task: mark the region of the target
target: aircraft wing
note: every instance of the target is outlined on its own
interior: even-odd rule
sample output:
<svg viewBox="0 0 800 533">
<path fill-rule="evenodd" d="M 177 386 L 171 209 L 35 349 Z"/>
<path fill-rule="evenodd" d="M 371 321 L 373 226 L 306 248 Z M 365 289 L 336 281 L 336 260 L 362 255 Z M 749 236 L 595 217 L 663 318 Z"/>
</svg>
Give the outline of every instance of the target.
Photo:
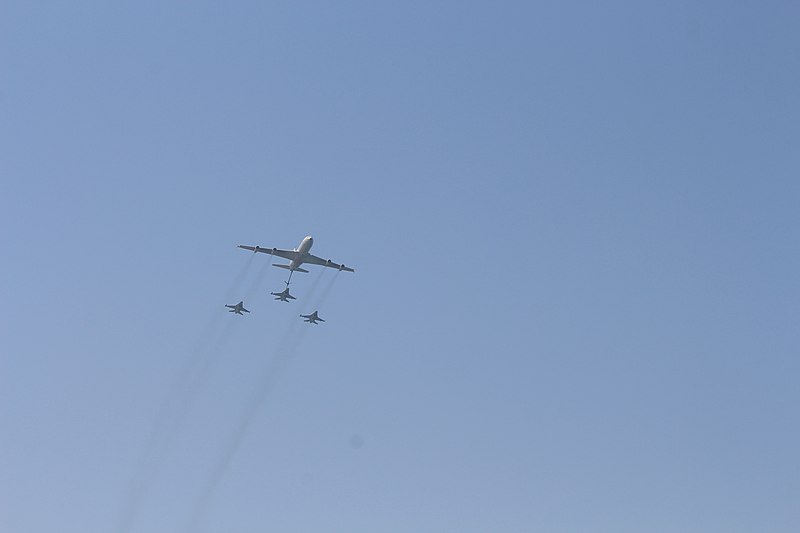
<svg viewBox="0 0 800 533">
<path fill-rule="evenodd" d="M 238 247 L 247 250 L 255 252 L 259 252 L 268 254 L 291 260 L 293 260 L 297 258 L 299 254 L 297 251 L 291 250 L 287 250 L 272 248 L 267 248 L 256 246 L 239 245 Z"/>
<path fill-rule="evenodd" d="M 339 264 L 332 261 L 323 259 L 319 257 L 310 254 L 303 259 L 303 263 L 309 263 L 323 266 L 342 270 L 350 272 L 354 272 L 354 269 Z"/>
</svg>

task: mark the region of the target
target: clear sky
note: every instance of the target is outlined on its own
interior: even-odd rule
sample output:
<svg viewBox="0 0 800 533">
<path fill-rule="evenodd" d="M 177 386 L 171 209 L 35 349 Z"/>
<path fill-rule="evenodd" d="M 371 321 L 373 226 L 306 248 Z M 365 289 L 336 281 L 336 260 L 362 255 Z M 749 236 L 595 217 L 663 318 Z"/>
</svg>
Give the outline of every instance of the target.
<svg viewBox="0 0 800 533">
<path fill-rule="evenodd" d="M 504 532 L 795 532 L 800 530 L 800 374 L 798 320 L 800 313 L 800 102 L 800 7 L 788 1 L 402 2 L 14 2 L 0 6 L 0 529 L 8 533 Z M 313 271 L 293 276 L 294 303 L 274 302 L 266 292 L 280 290 L 287 274 L 236 244 L 292 248 L 307 234 L 316 237 L 313 252 L 356 268 L 355 274 Z M 252 314 L 235 317 L 222 306 L 243 299 Z M 298 315 L 318 308 L 326 323 L 303 325 Z"/>
</svg>

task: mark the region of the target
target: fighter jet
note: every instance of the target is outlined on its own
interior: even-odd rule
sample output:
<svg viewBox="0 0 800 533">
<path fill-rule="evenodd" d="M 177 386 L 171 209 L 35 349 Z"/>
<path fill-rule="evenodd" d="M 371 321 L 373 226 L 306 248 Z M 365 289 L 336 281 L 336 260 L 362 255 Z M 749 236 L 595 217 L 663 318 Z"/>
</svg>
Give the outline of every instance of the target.
<svg viewBox="0 0 800 533">
<path fill-rule="evenodd" d="M 311 236 L 306 236 L 301 242 L 298 247 L 293 250 L 286 250 L 274 248 L 265 248 L 258 246 L 238 245 L 238 247 L 250 251 L 264 253 L 290 260 L 289 264 L 273 264 L 273 266 L 286 269 L 292 272 L 296 271 L 305 273 L 309 272 L 300 266 L 305 263 L 320 265 L 326 267 L 335 268 L 342 271 L 354 272 L 354 269 L 347 267 L 343 264 L 336 263 L 329 259 L 323 259 L 309 253 L 314 241 Z"/>
<path fill-rule="evenodd" d="M 317 324 L 319 320 L 321 322 L 325 322 L 325 320 L 320 318 L 317 311 L 314 311 L 312 314 L 308 315 L 299 315 L 305 319 L 304 321 L 309 323 L 316 324 Z"/>
<path fill-rule="evenodd" d="M 234 305 L 230 305 L 226 304 L 225 307 L 230 308 L 229 312 L 235 313 L 241 315 L 243 314 L 242 311 L 249 313 L 251 312 L 243 307 L 243 301 L 240 301 L 238 304 Z"/>
<path fill-rule="evenodd" d="M 281 292 L 278 293 L 274 292 L 269 293 L 274 296 L 275 296 L 275 300 L 279 300 L 281 301 L 288 302 L 290 298 L 291 300 L 296 299 L 295 297 L 290 295 L 288 287 Z"/>
</svg>

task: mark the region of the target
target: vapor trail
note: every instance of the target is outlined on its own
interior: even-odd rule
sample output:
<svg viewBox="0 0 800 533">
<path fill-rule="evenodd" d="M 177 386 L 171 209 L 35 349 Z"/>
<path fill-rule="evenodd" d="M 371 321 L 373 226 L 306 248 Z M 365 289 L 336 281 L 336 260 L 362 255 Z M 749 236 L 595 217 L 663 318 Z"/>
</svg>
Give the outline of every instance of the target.
<svg viewBox="0 0 800 533">
<path fill-rule="evenodd" d="M 203 530 L 202 521 L 212 499 L 230 466 L 232 460 L 238 451 L 254 419 L 265 400 L 273 390 L 285 373 L 293 356 L 297 350 L 304 335 L 304 330 L 298 335 L 291 335 L 292 330 L 296 329 L 296 321 L 292 321 L 289 325 L 284 340 L 277 350 L 277 355 L 271 360 L 259 379 L 256 387 L 251 394 L 234 429 L 231 440 L 224 449 L 212 471 L 205 486 L 196 501 L 185 531 L 189 533 L 196 533 Z"/>
<path fill-rule="evenodd" d="M 204 382 L 213 361 L 232 334 L 238 321 L 229 321 L 217 337 L 217 331 L 222 318 L 228 314 L 216 309 L 209 316 L 199 334 L 194 336 L 195 341 L 190 349 L 188 358 L 175 374 L 158 411 L 131 479 L 123 503 L 117 530 L 121 533 L 127 533 L 131 531 L 140 512 L 143 501 L 149 488 L 159 469 L 170 440 L 170 430 L 182 421 L 200 384 Z M 236 275 L 226 290 L 226 303 L 236 293 L 253 263 L 252 255 Z"/>
<path fill-rule="evenodd" d="M 271 265 L 270 265 L 269 261 L 262 266 L 257 275 L 245 293 L 245 298 L 250 299 L 253 297 L 260 286 L 264 278 L 266 273 Z"/>
<path fill-rule="evenodd" d="M 314 280 L 310 289 L 308 293 L 304 298 L 306 300 L 311 300 L 315 294 L 318 287 L 322 279 L 325 275 L 327 269 L 322 269 Z"/>
<path fill-rule="evenodd" d="M 333 286 L 338 278 L 341 271 L 337 271 L 325 287 L 320 295 L 319 299 L 316 302 L 313 310 L 318 310 L 321 306 L 327 299 L 330 293 Z"/>
<path fill-rule="evenodd" d="M 226 303 L 231 299 L 235 297 L 234 296 L 249 270 L 253 262 L 255 254 L 251 254 L 247 261 L 245 265 L 236 276 L 229 286 L 225 294 Z"/>
<path fill-rule="evenodd" d="M 207 483 L 195 502 L 185 530 L 188 533 L 196 533 L 202 530 L 201 522 L 209 505 L 254 419 L 263 403 L 275 387 L 288 368 L 291 359 L 299 347 L 308 329 L 297 317 L 291 317 L 275 350 L 275 355 L 264 370 L 243 410 L 230 441 L 224 449 L 212 471 Z M 304 298 L 311 299 L 314 295 L 326 270 L 322 270 L 315 279 L 308 293 Z M 298 334 L 298 327 L 302 327 Z M 330 284 L 325 290 L 329 290 Z"/>
</svg>

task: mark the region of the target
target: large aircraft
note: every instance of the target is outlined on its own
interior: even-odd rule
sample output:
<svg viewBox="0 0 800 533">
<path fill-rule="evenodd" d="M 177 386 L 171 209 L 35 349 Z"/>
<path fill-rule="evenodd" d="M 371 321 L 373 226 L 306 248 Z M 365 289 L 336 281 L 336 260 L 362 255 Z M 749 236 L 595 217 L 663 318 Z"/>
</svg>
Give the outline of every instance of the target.
<svg viewBox="0 0 800 533">
<path fill-rule="evenodd" d="M 225 307 L 229 308 L 229 312 L 235 313 L 241 315 L 243 315 L 243 311 L 249 313 L 251 312 L 243 307 L 243 301 L 241 301 L 235 305 L 230 305 L 226 304 Z"/>
<path fill-rule="evenodd" d="M 265 248 L 257 246 L 240 245 L 237 247 L 251 251 L 264 253 L 290 260 L 289 264 L 273 264 L 274 266 L 286 269 L 292 272 L 296 271 L 306 273 L 309 271 L 300 267 L 303 263 L 320 265 L 326 267 L 335 268 L 342 271 L 354 272 L 354 269 L 347 267 L 343 264 L 336 263 L 329 259 L 323 259 L 309 253 L 314 241 L 311 236 L 306 236 L 301 242 L 298 247 L 293 250 L 286 250 L 274 248 Z"/>
<path fill-rule="evenodd" d="M 275 300 L 279 300 L 281 301 L 288 302 L 290 298 L 291 300 L 296 299 L 295 297 L 289 294 L 289 290 L 288 287 L 279 293 L 273 292 L 269 293 L 274 296 L 275 296 Z"/>
<path fill-rule="evenodd" d="M 317 324 L 319 320 L 321 322 L 325 322 L 325 320 L 319 317 L 317 311 L 314 311 L 312 314 L 308 315 L 301 315 L 303 314 L 299 315 L 306 320 L 303 321 L 315 324 Z"/>
</svg>

